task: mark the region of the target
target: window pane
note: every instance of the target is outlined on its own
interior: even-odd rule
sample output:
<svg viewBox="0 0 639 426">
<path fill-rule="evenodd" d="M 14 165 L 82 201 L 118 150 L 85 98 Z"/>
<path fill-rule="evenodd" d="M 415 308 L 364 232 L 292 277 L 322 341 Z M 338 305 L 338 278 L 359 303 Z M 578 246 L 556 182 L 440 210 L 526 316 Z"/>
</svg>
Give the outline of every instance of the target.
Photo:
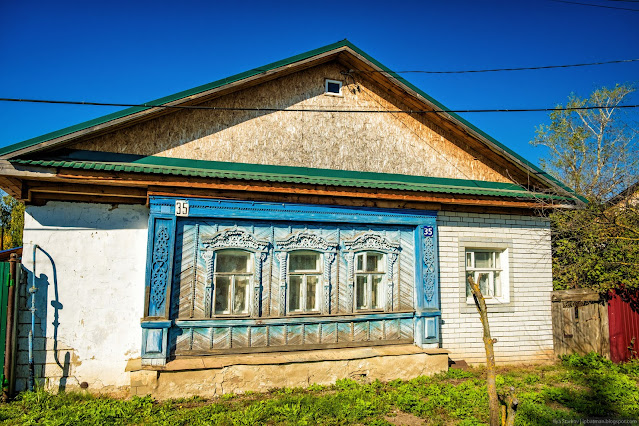
<svg viewBox="0 0 639 426">
<path fill-rule="evenodd" d="M 295 253 L 291 253 L 289 263 L 291 272 L 300 271 L 317 271 L 318 267 L 319 253 L 307 252 L 297 252 Z"/>
<path fill-rule="evenodd" d="M 497 269 L 501 269 L 501 253 L 497 252 L 496 254 L 495 252 L 495 266 Z"/>
<path fill-rule="evenodd" d="M 478 276 L 479 284 L 482 295 L 487 296 L 492 295 L 489 291 L 490 287 L 490 273 L 479 273 Z"/>
<path fill-rule="evenodd" d="M 497 297 L 501 297 L 501 283 L 500 272 L 494 272 L 494 296 Z"/>
<path fill-rule="evenodd" d="M 372 276 L 372 280 L 371 303 L 371 308 L 376 309 L 381 308 L 381 287 L 382 276 Z"/>
<path fill-rule="evenodd" d="M 314 311 L 318 310 L 317 302 L 318 300 L 317 296 L 318 284 L 318 276 L 306 276 L 307 283 L 306 292 L 306 311 Z"/>
<path fill-rule="evenodd" d="M 367 275 L 358 275 L 356 278 L 356 309 L 366 309 L 368 304 L 367 301 Z"/>
<path fill-rule="evenodd" d="M 290 282 L 289 280 L 290 285 L 289 292 L 289 311 L 299 311 L 301 307 L 300 304 L 301 294 L 301 290 L 302 276 L 290 276 Z"/>
<path fill-rule="evenodd" d="M 362 253 L 357 255 L 357 269 L 356 269 L 358 272 L 363 271 L 364 253 Z"/>
<path fill-rule="evenodd" d="M 368 252 L 367 255 L 366 267 L 366 271 L 371 272 L 381 272 L 383 267 L 382 259 L 383 255 L 379 253 L 372 253 Z"/>
<path fill-rule="evenodd" d="M 493 257 L 491 252 L 475 252 L 475 267 L 478 268 L 493 268 L 493 263 L 492 261 Z"/>
<path fill-rule="evenodd" d="M 217 276 L 215 282 L 215 313 L 218 314 L 225 313 L 229 313 L 230 286 L 230 277 L 222 276 Z"/>
<path fill-rule="evenodd" d="M 340 92 L 340 86 L 338 83 L 328 82 L 327 83 L 327 92 L 332 93 L 339 94 Z"/>
<path fill-rule="evenodd" d="M 216 272 L 229 273 L 244 273 L 248 272 L 249 255 L 250 254 L 236 251 L 221 251 L 216 254 Z"/>
<path fill-rule="evenodd" d="M 470 252 L 466 252 L 466 266 L 467 268 L 471 268 L 473 267 L 472 262 L 472 253 Z"/>
<path fill-rule="evenodd" d="M 249 281 L 247 277 L 235 277 L 235 294 L 233 308 L 233 313 L 239 314 L 240 313 L 247 313 L 248 311 L 247 301 L 248 287 L 248 281 Z"/>
</svg>

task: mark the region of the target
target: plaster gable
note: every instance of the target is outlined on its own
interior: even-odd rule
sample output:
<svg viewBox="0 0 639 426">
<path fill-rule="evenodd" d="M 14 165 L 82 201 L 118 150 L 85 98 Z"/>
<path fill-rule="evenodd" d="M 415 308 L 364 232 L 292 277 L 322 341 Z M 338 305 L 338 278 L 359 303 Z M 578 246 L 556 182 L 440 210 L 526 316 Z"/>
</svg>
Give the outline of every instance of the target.
<svg viewBox="0 0 639 426">
<path fill-rule="evenodd" d="M 436 125 L 427 115 L 413 116 L 406 114 L 365 113 L 283 112 L 182 110 L 70 146 L 76 149 L 203 160 L 307 167 L 479 180 L 499 182 L 513 182 L 506 175 L 498 172 L 491 160 L 474 151 L 460 138 Z M 409 109 L 401 100 L 371 81 L 340 74 L 348 69 L 336 61 L 308 69 L 223 96 L 203 104 L 207 106 L 246 108 L 276 108 L 404 110 Z M 326 78 L 344 81 L 343 97 L 324 95 L 324 82 Z"/>
</svg>

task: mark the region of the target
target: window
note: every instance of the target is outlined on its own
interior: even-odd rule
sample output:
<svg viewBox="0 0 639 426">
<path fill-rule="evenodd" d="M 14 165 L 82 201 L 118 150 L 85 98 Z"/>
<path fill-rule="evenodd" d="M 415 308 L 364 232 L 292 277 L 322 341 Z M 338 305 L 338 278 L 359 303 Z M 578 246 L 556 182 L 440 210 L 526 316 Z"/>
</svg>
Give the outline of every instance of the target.
<svg viewBox="0 0 639 426">
<path fill-rule="evenodd" d="M 355 306 L 356 310 L 374 310 L 383 308 L 382 299 L 382 284 L 385 273 L 384 266 L 384 254 L 375 252 L 364 252 L 356 254 L 355 292 Z"/>
<path fill-rule="evenodd" d="M 236 250 L 221 250 L 216 253 L 214 280 L 215 284 L 215 294 L 214 310 L 215 314 L 230 314 L 239 315 L 248 314 L 249 300 L 250 282 L 252 274 L 251 269 L 251 254 L 247 252 Z"/>
<path fill-rule="evenodd" d="M 342 96 L 342 83 L 341 81 L 326 79 L 325 82 L 325 93 L 329 95 L 336 96 Z"/>
<path fill-rule="evenodd" d="M 508 295 L 507 280 L 507 259 L 506 252 L 502 250 L 476 249 L 466 249 L 466 280 L 470 275 L 475 282 L 479 284 L 482 294 L 488 303 L 493 303 L 506 301 Z M 472 292 L 468 283 L 466 283 L 466 293 L 467 299 L 472 300 Z"/>
<path fill-rule="evenodd" d="M 321 274 L 320 269 L 320 253 L 309 251 L 294 251 L 289 254 L 289 294 L 288 301 L 289 303 L 288 312 L 292 313 L 319 312 L 320 278 Z"/>
</svg>

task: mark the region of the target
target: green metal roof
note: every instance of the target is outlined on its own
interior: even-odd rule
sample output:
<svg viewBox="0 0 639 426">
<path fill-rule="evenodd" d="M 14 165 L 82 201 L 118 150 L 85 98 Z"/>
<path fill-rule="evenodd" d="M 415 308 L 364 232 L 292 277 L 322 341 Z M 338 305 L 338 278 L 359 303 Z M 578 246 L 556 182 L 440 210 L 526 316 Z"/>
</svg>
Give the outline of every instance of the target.
<svg viewBox="0 0 639 426">
<path fill-rule="evenodd" d="M 344 40 L 300 54 L 234 75 L 203 85 L 150 101 L 145 103 L 148 107 L 132 107 L 68 127 L 33 138 L 1 148 L 0 149 L 0 155 L 3 155 L 63 136 L 69 135 L 75 132 L 87 129 L 94 126 L 99 125 L 143 111 L 150 109 L 151 106 L 157 106 L 176 101 L 214 89 L 285 66 L 346 46 L 359 50 L 346 40 Z"/>
<path fill-rule="evenodd" d="M 117 154 L 109 154 L 116 160 L 118 156 L 121 161 L 95 161 L 92 157 L 98 157 L 105 153 L 82 151 L 77 151 L 66 157 L 43 159 L 9 159 L 12 164 L 89 170 L 155 174 L 194 177 L 235 179 L 240 180 L 308 184 L 363 188 L 384 189 L 470 195 L 512 197 L 526 199 L 538 198 L 564 200 L 568 198 L 547 194 L 534 193 L 514 184 L 482 181 L 379 173 L 296 167 L 181 159 L 153 156 L 147 157 Z"/>
<path fill-rule="evenodd" d="M 448 108 L 385 66 L 345 39 L 341 41 L 300 54 L 222 79 L 145 103 L 148 107 L 135 107 L 129 108 L 72 126 L 68 127 L 11 145 L 0 149 L 0 155 L 4 155 L 60 137 L 69 135 L 75 132 L 87 129 L 93 126 L 99 125 L 143 111 L 150 109 L 150 106 L 158 106 L 202 93 L 235 82 L 326 53 L 336 49 L 347 47 L 371 63 L 378 67 L 388 75 L 409 88 L 435 106 L 446 111 Z M 455 113 L 446 113 L 460 124 L 475 132 L 487 141 L 510 155 L 529 168 L 536 175 L 572 194 L 575 192 L 541 169 Z M 575 194 L 573 197 L 585 200 Z"/>
</svg>

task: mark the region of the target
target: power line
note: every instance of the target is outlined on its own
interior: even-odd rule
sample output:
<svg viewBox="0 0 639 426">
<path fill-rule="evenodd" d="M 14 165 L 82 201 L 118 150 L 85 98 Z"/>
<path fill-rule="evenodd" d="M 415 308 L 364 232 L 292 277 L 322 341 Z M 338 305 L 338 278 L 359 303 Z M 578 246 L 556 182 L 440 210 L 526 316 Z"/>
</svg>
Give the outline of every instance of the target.
<svg viewBox="0 0 639 426">
<path fill-rule="evenodd" d="M 199 110 L 226 111 L 263 112 L 302 112 L 325 113 L 406 113 L 410 114 L 433 113 L 478 113 L 501 112 L 540 112 L 563 111 L 591 110 L 612 108 L 610 105 L 598 106 L 564 107 L 542 108 L 518 108 L 478 109 L 446 109 L 424 110 L 367 110 L 345 109 L 291 108 L 260 108 L 238 107 L 195 106 L 179 105 L 155 105 L 146 103 L 142 104 L 76 101 L 9 98 L 0 98 L 0 102 L 38 103 L 49 104 L 79 105 L 92 106 L 136 107 L 143 108 L 174 109 Z M 616 105 L 614 108 L 638 108 L 639 104 L 633 104 L 631 105 Z"/>
<path fill-rule="evenodd" d="M 561 0 L 551 0 L 549 1 L 564 3 L 571 4 L 588 6 L 604 8 L 622 10 L 630 11 L 639 12 L 639 9 L 626 8 L 611 6 L 600 5 L 594 4 L 575 2 L 573 1 Z"/>
<path fill-rule="evenodd" d="M 354 72 L 361 73 L 384 73 L 388 74 L 393 73 L 397 74 L 400 73 L 411 73 L 434 74 L 451 74 L 474 73 L 499 72 L 508 71 L 534 70 L 547 69 L 592 66 L 610 64 L 634 62 L 639 61 L 639 57 L 638 59 L 632 59 L 616 60 L 586 63 L 558 65 L 537 66 L 527 67 L 500 68 L 492 69 L 464 70 L 432 71 L 416 70 L 394 71 L 390 71 L 372 70 L 368 71 L 364 70 L 354 70 Z"/>
</svg>

